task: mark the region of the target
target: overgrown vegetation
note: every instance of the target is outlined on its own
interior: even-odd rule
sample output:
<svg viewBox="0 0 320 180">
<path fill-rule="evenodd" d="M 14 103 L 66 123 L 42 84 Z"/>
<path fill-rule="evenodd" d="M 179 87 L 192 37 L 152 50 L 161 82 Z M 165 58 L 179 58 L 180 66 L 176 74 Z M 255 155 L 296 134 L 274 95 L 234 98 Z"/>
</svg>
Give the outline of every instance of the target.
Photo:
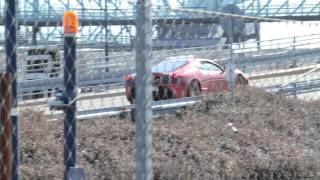
<svg viewBox="0 0 320 180">
<path fill-rule="evenodd" d="M 284 96 L 267 93 L 259 89 L 250 88 L 238 91 L 235 108 L 231 108 L 228 104 L 224 95 L 210 97 L 203 104 L 185 109 L 180 115 L 157 118 L 154 123 L 153 139 L 154 151 L 154 171 L 155 179 L 183 180 L 194 179 L 253 179 L 258 180 L 281 179 L 315 179 L 319 176 L 320 148 L 319 134 L 320 128 L 320 119 L 319 102 L 305 102 L 291 99 Z M 135 129 L 129 118 L 122 120 L 115 118 L 99 119 L 82 121 L 78 123 L 78 162 L 86 171 L 88 179 L 132 179 L 134 175 L 135 163 Z M 25 111 L 21 116 L 21 170 L 23 179 L 61 179 L 63 175 L 63 121 L 48 121 L 45 116 L 38 112 Z"/>
</svg>

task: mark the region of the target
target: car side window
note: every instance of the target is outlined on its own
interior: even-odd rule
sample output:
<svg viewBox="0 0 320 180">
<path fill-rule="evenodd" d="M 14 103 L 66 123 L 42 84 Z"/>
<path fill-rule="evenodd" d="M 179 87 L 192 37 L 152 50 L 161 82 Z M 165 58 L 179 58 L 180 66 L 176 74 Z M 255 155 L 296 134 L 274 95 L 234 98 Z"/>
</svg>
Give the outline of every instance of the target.
<svg viewBox="0 0 320 180">
<path fill-rule="evenodd" d="M 205 66 L 201 63 L 196 63 L 195 62 L 194 67 L 200 70 L 206 70 L 206 66 Z"/>
<path fill-rule="evenodd" d="M 216 71 L 221 72 L 221 69 L 217 66 L 216 65 L 209 62 L 203 61 L 201 63 L 201 69 L 203 70 L 212 71 Z"/>
</svg>

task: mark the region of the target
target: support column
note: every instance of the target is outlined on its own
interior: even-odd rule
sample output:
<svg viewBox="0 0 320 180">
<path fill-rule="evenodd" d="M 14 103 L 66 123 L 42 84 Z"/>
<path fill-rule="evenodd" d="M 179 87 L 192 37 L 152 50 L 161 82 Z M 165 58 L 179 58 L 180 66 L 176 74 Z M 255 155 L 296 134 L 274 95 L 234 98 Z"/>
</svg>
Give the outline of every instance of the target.
<svg viewBox="0 0 320 180">
<path fill-rule="evenodd" d="M 36 45 L 37 43 L 37 33 L 41 32 L 40 31 L 40 27 L 37 26 L 33 26 L 32 29 L 32 45 Z"/>
<path fill-rule="evenodd" d="M 259 51 L 261 49 L 261 45 L 260 40 L 261 42 L 260 29 L 260 23 L 258 22 L 256 22 L 254 23 L 255 27 L 255 32 L 256 36 L 257 48 Z"/>
<path fill-rule="evenodd" d="M 106 65 L 109 61 L 109 51 L 108 36 L 108 7 L 107 0 L 105 2 L 105 55 L 106 59 L 105 57 Z M 106 68 L 105 71 L 108 72 L 109 70 L 109 68 Z"/>
</svg>

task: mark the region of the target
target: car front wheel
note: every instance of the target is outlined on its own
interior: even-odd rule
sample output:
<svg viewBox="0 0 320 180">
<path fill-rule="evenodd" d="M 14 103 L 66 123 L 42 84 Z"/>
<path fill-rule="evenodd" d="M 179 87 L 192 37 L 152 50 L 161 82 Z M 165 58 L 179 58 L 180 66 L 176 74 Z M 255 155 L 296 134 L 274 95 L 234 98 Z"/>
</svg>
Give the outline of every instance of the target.
<svg viewBox="0 0 320 180">
<path fill-rule="evenodd" d="M 248 85 L 248 81 L 241 75 L 238 75 L 236 79 L 236 84 L 237 86 L 241 85 L 244 86 Z"/>
<path fill-rule="evenodd" d="M 199 84 L 198 81 L 194 80 L 190 83 L 188 90 L 188 96 L 190 97 L 194 96 L 198 96 L 201 95 L 201 89 Z"/>
</svg>

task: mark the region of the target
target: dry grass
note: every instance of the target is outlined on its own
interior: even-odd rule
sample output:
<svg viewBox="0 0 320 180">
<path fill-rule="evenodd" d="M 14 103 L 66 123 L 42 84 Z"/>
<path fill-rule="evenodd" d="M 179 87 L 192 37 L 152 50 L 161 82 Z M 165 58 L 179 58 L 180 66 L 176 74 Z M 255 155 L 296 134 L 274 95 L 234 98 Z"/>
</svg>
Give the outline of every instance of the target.
<svg viewBox="0 0 320 180">
<path fill-rule="evenodd" d="M 227 104 L 224 96 L 213 96 L 200 105 L 195 107 L 185 109 L 182 115 L 158 118 L 154 123 L 153 139 L 154 155 L 154 169 L 155 179 L 181 179 L 185 180 L 192 179 L 259 179 L 263 180 L 272 179 L 316 179 L 319 168 L 320 157 L 320 145 L 319 141 L 320 121 L 319 102 L 308 103 L 289 99 L 281 95 L 270 94 L 258 89 L 239 90 L 236 99 L 236 108 L 232 108 Z M 135 164 L 135 129 L 129 119 L 121 120 L 114 118 L 82 121 L 78 123 L 78 162 L 86 171 L 88 179 L 133 179 Z M 23 179 L 61 179 L 63 172 L 63 121 L 49 122 L 39 113 L 24 112 L 21 116 L 21 170 Z M 231 128 L 237 128 L 236 132 Z"/>
</svg>

